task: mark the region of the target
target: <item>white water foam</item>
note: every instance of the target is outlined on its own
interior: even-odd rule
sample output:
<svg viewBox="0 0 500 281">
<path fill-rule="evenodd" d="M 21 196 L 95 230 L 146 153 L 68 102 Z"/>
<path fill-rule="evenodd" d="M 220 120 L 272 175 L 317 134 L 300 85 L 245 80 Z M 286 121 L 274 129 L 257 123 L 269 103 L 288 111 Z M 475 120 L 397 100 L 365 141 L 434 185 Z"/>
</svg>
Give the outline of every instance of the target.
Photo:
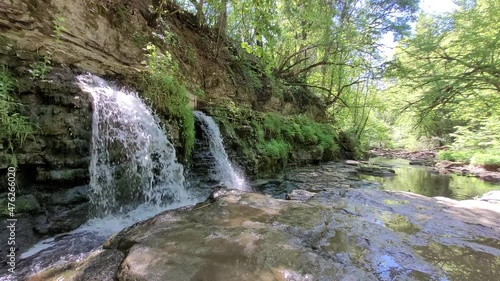
<svg viewBox="0 0 500 281">
<path fill-rule="evenodd" d="M 247 191 L 250 190 L 243 176 L 232 165 L 225 150 L 222 137 L 219 129 L 213 118 L 199 111 L 194 111 L 193 113 L 196 119 L 201 123 L 201 127 L 208 140 L 210 148 L 210 152 L 215 160 L 216 170 L 215 179 L 224 184 L 227 188 L 236 189 Z"/>
<path fill-rule="evenodd" d="M 92 155 L 90 169 L 90 185 L 92 190 L 90 197 L 95 216 L 101 217 L 119 212 L 123 213 L 127 212 L 141 204 L 148 203 L 159 206 L 167 204 L 180 204 L 190 198 L 184 186 L 183 166 L 176 162 L 176 156 L 174 148 L 161 128 L 157 119 L 152 112 L 141 100 L 136 93 L 115 87 L 95 75 L 82 75 L 77 77 L 78 85 L 92 96 L 93 106 L 92 139 Z"/>
</svg>

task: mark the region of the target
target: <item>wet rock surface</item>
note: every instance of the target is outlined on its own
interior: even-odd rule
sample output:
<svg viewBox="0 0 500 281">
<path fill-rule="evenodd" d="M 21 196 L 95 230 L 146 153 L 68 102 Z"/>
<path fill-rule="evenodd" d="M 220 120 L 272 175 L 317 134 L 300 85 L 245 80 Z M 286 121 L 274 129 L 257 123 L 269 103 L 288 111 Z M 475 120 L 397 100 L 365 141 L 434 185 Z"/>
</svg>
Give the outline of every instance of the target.
<svg viewBox="0 0 500 281">
<path fill-rule="evenodd" d="M 359 173 L 362 174 L 377 176 L 384 177 L 391 177 L 395 175 L 396 174 L 394 170 L 389 168 L 381 167 L 360 167 L 355 170 Z"/>
<path fill-rule="evenodd" d="M 301 189 L 294 194 L 301 195 L 300 200 L 282 200 L 256 193 L 245 193 L 238 191 L 219 190 L 212 199 L 190 208 L 165 212 L 124 230 L 108 240 L 104 245 L 105 251 L 120 252 L 125 256 L 118 267 L 115 260 L 103 260 L 99 265 L 99 271 L 108 272 L 115 270 L 116 280 L 495 280 L 500 272 L 500 205 L 478 200 L 458 201 L 441 197 L 431 198 L 411 193 L 361 189 L 324 187 L 318 192 L 306 191 L 315 180 L 299 182 L 300 173 L 295 173 L 295 183 Z M 85 264 L 95 264 L 98 256 L 93 256 L 83 263 L 51 275 L 50 279 L 41 279 L 48 271 L 32 276 L 30 280 L 56 280 L 63 275 L 71 281 L 72 276 L 80 276 Z M 112 280 L 109 274 L 99 280 Z"/>
<path fill-rule="evenodd" d="M 495 190 L 497 191 L 491 191 L 484 194 L 476 200 L 486 201 L 490 203 L 493 203 L 500 204 L 500 190 Z"/>
</svg>

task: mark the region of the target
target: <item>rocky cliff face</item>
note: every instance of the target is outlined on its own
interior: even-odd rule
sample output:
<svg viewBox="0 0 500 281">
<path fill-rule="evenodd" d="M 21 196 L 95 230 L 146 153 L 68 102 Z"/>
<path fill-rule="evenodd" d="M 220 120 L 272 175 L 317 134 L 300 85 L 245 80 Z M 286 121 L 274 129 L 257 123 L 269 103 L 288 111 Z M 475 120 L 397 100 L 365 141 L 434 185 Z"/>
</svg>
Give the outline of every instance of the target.
<svg viewBox="0 0 500 281">
<path fill-rule="evenodd" d="M 132 37 L 139 28 L 147 25 L 146 19 L 142 16 L 141 11 L 147 11 L 147 3 L 143 1 L 85 1 L 81 0 L 73 1 L 53 0 L 47 1 L 37 0 L 33 1 L 25 0 L 1 0 L 0 5 L 0 27 L 2 31 L 2 56 L 7 49 L 14 55 L 24 60 L 36 60 L 36 55 L 50 55 L 51 61 L 98 74 L 129 74 L 135 72 L 140 67 L 141 55 L 141 46 L 133 42 Z"/>
<path fill-rule="evenodd" d="M 89 173 L 88 166 L 90 159 L 91 127 L 91 108 L 88 96 L 79 89 L 74 83 L 74 75 L 69 71 L 61 69 L 54 71 L 43 80 L 33 80 L 26 78 L 19 78 L 17 99 L 24 105 L 22 114 L 29 117 L 35 132 L 32 136 L 28 137 L 22 146 L 17 147 L 13 155 L 17 160 L 18 165 L 16 175 L 17 184 L 15 213 L 18 220 L 18 243 L 22 250 L 27 248 L 41 237 L 71 230 L 77 227 L 87 220 L 88 199 L 86 196 Z M 5 151 L 0 155 L 1 195 L 0 200 L 2 208 L 6 210 L 7 170 L 12 156 Z M 2 226 L 0 233 L 1 237 L 7 237 L 7 228 Z M 6 146 L 4 138 L 1 145 Z M 7 214 L 2 210 L 2 216 Z M 6 223 L 3 219 L 2 225 Z"/>
<path fill-rule="evenodd" d="M 53 0 L 46 1 L 38 0 L 1 0 L 0 5 L 0 30 L 2 31 L 0 49 L 3 64 L 8 64 L 6 57 L 15 57 L 27 61 L 34 62 L 44 56 L 49 56 L 52 62 L 68 66 L 72 69 L 88 71 L 98 75 L 107 75 L 116 78 L 136 78 L 143 69 L 144 48 L 148 42 L 158 43 L 161 48 L 172 53 L 179 62 L 185 79 L 191 84 L 204 91 L 206 95 L 200 99 L 201 104 L 207 101 L 230 101 L 248 106 L 260 111 L 279 111 L 284 114 L 304 113 L 315 119 L 322 118 L 323 112 L 319 100 L 306 92 L 300 95 L 292 93 L 274 96 L 272 83 L 260 69 L 258 59 L 247 54 L 232 43 L 221 39 L 217 40 L 210 30 L 197 26 L 194 16 L 186 13 L 178 13 L 179 8 L 168 2 L 162 6 L 166 15 L 161 18 L 150 12 L 149 7 L 156 1 L 120 0 L 73 1 Z"/>
<path fill-rule="evenodd" d="M 28 248 L 41 238 L 74 229 L 86 221 L 88 216 L 88 192 L 92 112 L 89 96 L 80 90 L 75 83 L 75 74 L 85 71 L 116 77 L 132 77 L 137 75 L 142 57 L 141 45 L 134 43 L 132 29 L 147 26 L 147 22 L 141 12 L 146 10 L 143 1 L 123 1 L 116 3 L 105 1 L 8 1 L 0 1 L 0 62 L 12 75 L 16 85 L 14 93 L 15 101 L 23 105 L 18 113 L 28 117 L 35 133 L 22 144 L 16 146 L 13 153 L 7 151 L 7 142 L 4 135 L 0 136 L 1 207 L 5 209 L 7 191 L 5 175 L 12 156 L 16 158 L 18 166 L 16 175 L 17 185 L 16 195 L 17 241 L 21 251 Z M 6 228 L 2 225 L 1 236 L 6 237 Z M 130 28 L 118 28 L 126 23 Z M 2 261 L 6 256 L 2 253 Z"/>
</svg>

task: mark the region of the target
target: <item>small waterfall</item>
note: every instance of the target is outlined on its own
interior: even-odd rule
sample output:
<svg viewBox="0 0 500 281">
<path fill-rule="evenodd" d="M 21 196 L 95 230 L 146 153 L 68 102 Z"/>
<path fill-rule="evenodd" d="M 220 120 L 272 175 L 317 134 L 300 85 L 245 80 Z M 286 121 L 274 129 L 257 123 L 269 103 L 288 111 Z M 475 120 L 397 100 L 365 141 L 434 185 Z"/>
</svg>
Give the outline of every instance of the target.
<svg viewBox="0 0 500 281">
<path fill-rule="evenodd" d="M 206 115 L 202 112 L 198 111 L 194 111 L 193 113 L 196 119 L 200 122 L 202 130 L 209 142 L 210 152 L 215 161 L 215 172 L 212 176 L 216 180 L 220 182 L 229 188 L 235 189 L 246 190 L 247 188 L 244 178 L 236 171 L 230 162 L 223 145 L 223 140 L 218 127 L 212 117 Z"/>
<path fill-rule="evenodd" d="M 77 82 L 81 89 L 91 95 L 93 104 L 92 139 L 92 151 L 90 169 L 90 183 L 92 190 L 90 196 L 93 218 L 79 228 L 67 233 L 39 242 L 27 251 L 21 254 L 19 262 L 19 277 L 13 280 L 24 280 L 26 276 L 30 275 L 55 264 L 71 261 L 80 261 L 86 258 L 91 251 L 98 249 L 109 236 L 137 222 L 151 217 L 162 211 L 198 203 L 207 197 L 198 197 L 186 192 L 182 166 L 176 162 L 175 150 L 160 127 L 158 121 L 150 110 L 135 93 L 114 87 L 102 79 L 92 75 L 82 75 L 77 77 Z"/>
<path fill-rule="evenodd" d="M 116 88 L 100 78 L 93 75 L 82 75 L 77 77 L 78 83 L 82 90 L 91 94 L 93 105 L 92 140 L 92 155 L 90 169 L 90 184 L 92 188 L 91 199 L 94 215 L 100 217 L 118 212 L 127 212 L 143 203 L 150 203 L 158 206 L 167 203 L 180 203 L 188 199 L 188 194 L 184 186 L 183 165 L 176 163 L 176 156 L 174 148 L 160 127 L 158 121 L 150 110 L 135 93 Z"/>
</svg>

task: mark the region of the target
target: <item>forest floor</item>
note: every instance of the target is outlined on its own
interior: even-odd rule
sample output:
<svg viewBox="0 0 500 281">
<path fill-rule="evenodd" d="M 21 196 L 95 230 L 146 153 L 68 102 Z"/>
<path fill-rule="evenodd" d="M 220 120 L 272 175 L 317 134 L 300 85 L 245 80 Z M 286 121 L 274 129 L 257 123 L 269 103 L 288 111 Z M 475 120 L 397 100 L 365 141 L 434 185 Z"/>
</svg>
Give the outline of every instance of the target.
<svg viewBox="0 0 500 281">
<path fill-rule="evenodd" d="M 383 149 L 377 148 L 369 151 L 370 157 L 379 157 L 392 158 L 405 159 L 410 161 L 409 165 L 419 165 L 433 167 L 441 173 L 446 173 L 450 172 L 477 177 L 485 181 L 493 183 L 500 183 L 500 167 L 496 166 L 473 165 L 463 162 L 456 162 L 437 159 L 437 152 L 442 148 L 437 148 L 433 150 L 410 151 L 398 149 L 390 150 L 392 149 Z"/>
</svg>

